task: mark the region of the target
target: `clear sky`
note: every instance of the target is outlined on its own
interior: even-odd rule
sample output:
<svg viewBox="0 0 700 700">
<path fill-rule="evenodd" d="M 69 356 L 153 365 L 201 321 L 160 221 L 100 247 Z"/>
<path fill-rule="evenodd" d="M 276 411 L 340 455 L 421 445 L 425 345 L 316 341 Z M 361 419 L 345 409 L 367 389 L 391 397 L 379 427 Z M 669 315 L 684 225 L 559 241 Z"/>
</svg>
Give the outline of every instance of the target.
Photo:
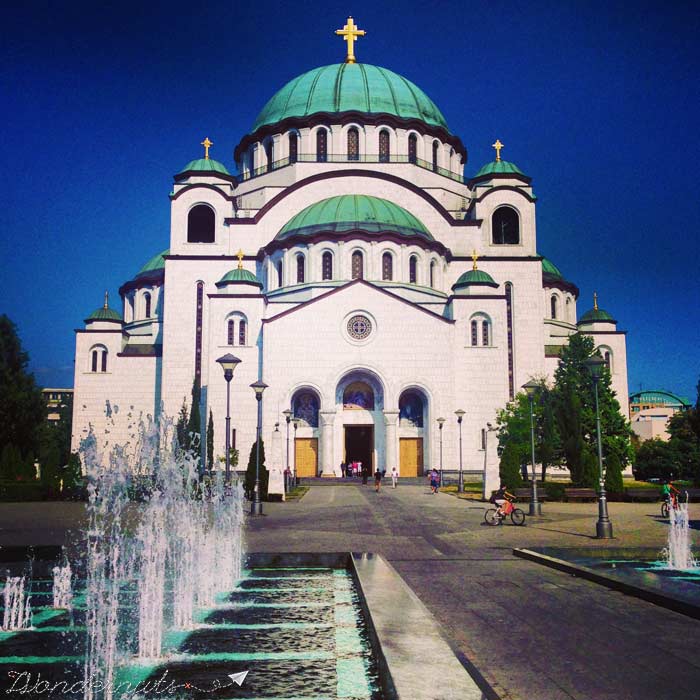
<svg viewBox="0 0 700 700">
<path fill-rule="evenodd" d="M 468 149 L 467 176 L 494 158 L 490 145 L 498 138 L 506 145 L 501 155 L 532 177 L 537 204 L 538 246 L 580 290 L 579 315 L 591 307 L 593 291 L 627 333 L 630 390 L 664 388 L 693 398 L 700 371 L 700 248 L 697 168 L 700 161 L 700 15 L 690 2 L 509 1 L 369 3 L 287 2 L 49 2 L 31 1 L 4 5 L 0 45 L 1 261 L 0 311 L 15 320 L 39 385 L 73 386 L 74 332 L 110 291 L 111 306 L 120 308 L 117 289 L 169 243 L 169 195 L 173 175 L 203 151 L 199 144 L 206 135 L 215 143 L 210 154 L 233 170 L 232 151 L 269 97 L 288 80 L 312 68 L 344 60 L 344 42 L 333 34 L 350 13 L 368 34 L 355 45 L 358 60 L 392 69 L 416 83 L 433 99 Z"/>
</svg>

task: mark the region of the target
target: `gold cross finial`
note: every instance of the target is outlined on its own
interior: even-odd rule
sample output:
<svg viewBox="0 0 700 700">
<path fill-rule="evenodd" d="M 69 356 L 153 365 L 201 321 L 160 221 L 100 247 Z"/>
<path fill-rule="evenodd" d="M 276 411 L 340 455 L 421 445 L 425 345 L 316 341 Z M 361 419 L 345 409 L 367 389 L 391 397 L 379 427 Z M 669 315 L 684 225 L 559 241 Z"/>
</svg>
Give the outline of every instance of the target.
<svg viewBox="0 0 700 700">
<path fill-rule="evenodd" d="M 108 291 L 105 291 L 104 305 L 104 309 L 108 309 Z"/>
<path fill-rule="evenodd" d="M 477 270 L 477 262 L 478 256 L 476 250 L 474 249 L 471 258 L 472 256 L 473 264 L 473 270 Z"/>
<path fill-rule="evenodd" d="M 597 294 L 598 293 L 594 292 L 594 310 L 598 310 Z"/>
<path fill-rule="evenodd" d="M 243 252 L 240 248 L 236 255 L 238 259 L 238 270 L 242 269 L 242 260 L 244 256 Z"/>
<path fill-rule="evenodd" d="M 345 61 L 347 63 L 355 63 L 356 61 L 354 53 L 354 43 L 359 36 L 365 36 L 365 30 L 359 30 L 357 26 L 354 23 L 352 16 L 349 16 L 345 26 L 341 29 L 335 31 L 335 35 L 341 35 L 347 43 L 347 55 Z"/>
<path fill-rule="evenodd" d="M 209 149 L 213 144 L 214 143 L 210 141 L 208 137 L 206 137 L 204 141 L 201 142 L 201 145 L 203 145 L 205 149 L 205 155 L 204 157 L 207 161 L 209 158 Z"/>
<path fill-rule="evenodd" d="M 497 139 L 495 143 L 491 146 L 496 150 L 496 162 L 500 162 L 501 160 L 500 153 L 501 149 L 505 146 L 501 143 L 499 139 Z"/>
</svg>

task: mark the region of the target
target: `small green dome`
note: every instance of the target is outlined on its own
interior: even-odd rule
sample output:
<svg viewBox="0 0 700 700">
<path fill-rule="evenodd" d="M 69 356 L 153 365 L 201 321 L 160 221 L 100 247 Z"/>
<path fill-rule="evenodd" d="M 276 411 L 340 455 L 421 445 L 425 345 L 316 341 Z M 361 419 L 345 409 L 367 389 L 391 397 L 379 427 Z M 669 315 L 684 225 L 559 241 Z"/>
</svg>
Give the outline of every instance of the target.
<svg viewBox="0 0 700 700">
<path fill-rule="evenodd" d="M 374 114 L 387 114 L 406 119 L 417 119 L 431 125 L 448 129 L 445 119 L 439 109 L 423 91 L 407 79 L 387 69 L 368 64 L 356 63 L 341 63 L 320 67 L 307 72 L 291 80 L 270 99 L 259 114 L 252 128 L 251 133 L 266 125 L 278 123 L 289 117 L 303 117 L 318 113 L 328 113 L 335 114 L 352 111 Z"/>
<path fill-rule="evenodd" d="M 471 286 L 487 286 L 495 288 L 499 286 L 487 272 L 477 269 L 476 270 L 472 269 L 462 274 L 452 287 L 453 292 L 463 288 Z"/>
<path fill-rule="evenodd" d="M 101 321 L 122 322 L 123 320 L 120 313 L 106 306 L 102 306 L 94 311 L 84 322 Z"/>
<path fill-rule="evenodd" d="M 224 285 L 238 283 L 255 285 L 262 289 L 262 284 L 254 274 L 248 270 L 241 268 L 235 268 L 230 271 L 216 283 L 216 287 L 226 286 Z"/>
<path fill-rule="evenodd" d="M 585 323 L 604 322 L 610 322 L 614 323 L 616 322 L 610 314 L 602 309 L 598 308 L 594 308 L 583 314 L 578 323 L 580 325 Z"/>
<path fill-rule="evenodd" d="M 341 195 L 326 199 L 311 205 L 294 216 L 278 233 L 275 240 L 283 240 L 294 235 L 309 236 L 319 233 L 334 233 L 339 234 L 357 231 L 372 233 L 390 232 L 406 237 L 418 236 L 428 241 L 434 240 L 422 222 L 408 211 L 388 200 L 366 195 Z"/>
<path fill-rule="evenodd" d="M 189 162 L 180 172 L 196 171 L 205 172 L 214 172 L 223 174 L 230 177 L 230 174 L 224 165 L 218 161 L 208 158 L 201 158 Z"/>
<path fill-rule="evenodd" d="M 550 260 L 543 256 L 542 261 L 542 267 L 543 273 L 555 278 L 563 280 L 564 278 L 560 271 Z"/>
<path fill-rule="evenodd" d="M 167 249 L 153 257 L 138 271 L 137 276 L 164 269 L 165 265 L 165 258 L 169 253 L 169 249 Z"/>
<path fill-rule="evenodd" d="M 501 160 L 499 161 L 493 161 L 483 166 L 472 179 L 490 175 L 517 175 L 525 177 L 525 175 L 514 163 Z"/>
</svg>

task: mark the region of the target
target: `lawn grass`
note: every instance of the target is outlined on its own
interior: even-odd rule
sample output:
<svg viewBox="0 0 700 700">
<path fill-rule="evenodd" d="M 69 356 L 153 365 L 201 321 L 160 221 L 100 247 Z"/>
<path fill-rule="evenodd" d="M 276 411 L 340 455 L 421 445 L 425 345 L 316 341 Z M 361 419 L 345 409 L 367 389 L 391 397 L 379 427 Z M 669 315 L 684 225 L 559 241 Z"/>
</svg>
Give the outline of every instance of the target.
<svg viewBox="0 0 700 700">
<path fill-rule="evenodd" d="M 310 486 L 294 486 L 286 495 L 286 501 L 297 501 L 301 499 L 309 490 Z"/>
</svg>

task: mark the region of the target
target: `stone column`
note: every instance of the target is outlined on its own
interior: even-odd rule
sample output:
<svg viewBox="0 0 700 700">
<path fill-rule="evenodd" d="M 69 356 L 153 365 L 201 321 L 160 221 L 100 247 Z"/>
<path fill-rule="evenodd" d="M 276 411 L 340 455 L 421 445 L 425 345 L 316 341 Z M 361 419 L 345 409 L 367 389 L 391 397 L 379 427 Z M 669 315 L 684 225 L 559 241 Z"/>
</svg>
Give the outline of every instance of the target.
<svg viewBox="0 0 700 700">
<path fill-rule="evenodd" d="M 336 411 L 320 411 L 319 414 L 321 433 L 320 440 L 320 453 L 321 477 L 332 477 L 336 476 L 333 455 L 333 445 L 334 423 Z"/>
<path fill-rule="evenodd" d="M 385 463 L 384 468 L 388 474 L 395 465 L 399 470 L 398 438 L 397 437 L 397 424 L 399 415 L 399 411 L 393 410 L 384 410 L 385 430 Z"/>
</svg>

